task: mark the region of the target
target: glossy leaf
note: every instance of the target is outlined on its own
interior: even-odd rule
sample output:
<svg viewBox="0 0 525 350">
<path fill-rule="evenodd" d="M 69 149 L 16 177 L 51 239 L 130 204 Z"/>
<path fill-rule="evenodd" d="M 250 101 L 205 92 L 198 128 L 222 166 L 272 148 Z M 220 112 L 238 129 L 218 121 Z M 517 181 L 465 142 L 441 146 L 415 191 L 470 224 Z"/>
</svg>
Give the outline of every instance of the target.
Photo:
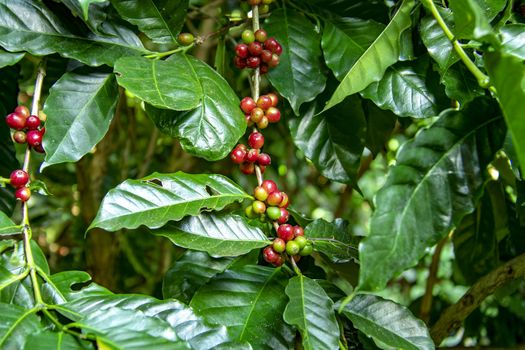
<svg viewBox="0 0 525 350">
<path fill-rule="evenodd" d="M 479 39 L 494 36 L 489 21 L 484 12 L 476 0 L 450 0 L 450 8 L 453 10 L 455 27 L 452 29 L 457 39 Z"/>
<path fill-rule="evenodd" d="M 367 122 L 366 135 L 366 146 L 375 156 L 385 149 L 385 143 L 389 140 L 396 123 L 397 116 L 390 111 L 381 109 L 373 103 L 369 101 L 363 101 L 363 108 Z"/>
<path fill-rule="evenodd" d="M 5 213 L 0 211 L 0 236 L 5 235 L 11 235 L 13 234 L 20 233 L 22 228 L 20 225 L 16 225 Z"/>
<path fill-rule="evenodd" d="M 0 91 L 0 118 L 3 118 L 15 109 L 18 93 L 18 85 L 12 83 L 19 78 L 19 69 L 15 66 L 7 67 L 0 70 L 0 84 L 3 88 Z M 0 124 L 0 177 L 9 178 L 11 172 L 15 169 L 19 169 L 20 165 L 16 157 L 8 125 L 1 119 Z M 14 189 L 10 186 L 0 187 L 0 211 L 9 216 L 13 213 L 15 205 Z"/>
<path fill-rule="evenodd" d="M 97 334 L 104 342 L 116 344 L 118 349 L 133 349 L 156 348 L 160 345 L 162 349 L 211 349 L 231 342 L 224 326 L 211 327 L 193 312 L 191 308 L 175 300 L 161 301 L 148 296 L 138 295 L 124 295 L 112 294 L 110 295 L 96 295 L 80 298 L 62 305 L 61 312 L 64 316 L 71 317 L 82 328 L 88 332 Z M 238 349 L 237 345 L 231 343 L 232 349 Z M 63 311 L 67 309 L 73 312 Z"/>
<path fill-rule="evenodd" d="M 318 104 L 313 103 L 301 119 L 295 118 L 290 120 L 289 124 L 291 134 L 296 145 L 316 166 L 323 176 L 335 181 L 346 183 L 351 183 L 355 181 L 357 172 L 364 147 L 366 127 L 366 120 L 358 98 L 353 96 L 332 110 L 316 115 Z"/>
<path fill-rule="evenodd" d="M 423 58 L 415 62 L 400 62 L 388 68 L 381 80 L 371 84 L 361 93 L 363 97 L 370 99 L 379 107 L 393 111 L 397 116 L 404 117 L 424 118 L 434 116 L 450 105 L 450 100 L 446 97 L 434 76 L 428 64 L 428 60 Z"/>
<path fill-rule="evenodd" d="M 93 344 L 86 340 L 82 340 L 70 334 L 63 332 L 57 332 L 49 330 L 42 330 L 41 332 L 28 335 L 24 345 L 23 350 L 47 350 L 54 349 L 61 350 L 59 349 L 76 350 L 93 349 Z"/>
<path fill-rule="evenodd" d="M 123 56 L 141 55 L 147 52 L 136 35 L 126 28 L 113 23 L 104 23 L 103 31 L 108 35 L 102 36 L 91 34 L 81 36 L 73 34 L 61 20 L 39 0 L 18 0 L 15 7 L 11 0 L 0 0 L 0 45 L 9 51 L 26 51 L 35 55 L 48 55 L 54 53 L 58 53 L 62 56 L 75 59 L 89 65 L 96 66 L 104 64 L 112 66 L 117 59 Z M 31 18 L 30 22 L 25 18 Z"/>
<path fill-rule="evenodd" d="M 469 70 L 465 67 L 463 63 L 460 62 L 448 68 L 442 75 L 442 82 L 445 87 L 445 91 L 448 97 L 457 101 L 462 105 L 466 104 L 475 98 L 485 94 L 485 89 L 481 88 L 478 82 Z"/>
<path fill-rule="evenodd" d="M 75 17 L 81 18 L 91 31 L 98 34 L 104 35 L 102 24 L 107 19 L 108 15 L 107 6 L 110 4 L 105 0 L 60 0 L 71 12 Z"/>
<path fill-rule="evenodd" d="M 362 290 L 375 290 L 383 288 L 389 280 L 405 269 L 414 265 L 424 254 L 427 248 L 432 246 L 445 236 L 467 214 L 473 211 L 484 183 L 485 168 L 498 150 L 502 147 L 505 134 L 505 127 L 499 109 L 487 99 L 479 98 L 474 100 L 462 110 L 445 110 L 432 126 L 418 133 L 414 140 L 408 142 L 399 150 L 396 165 L 390 169 L 386 182 L 375 198 L 376 208 L 370 223 L 370 234 L 361 242 L 359 247 L 361 267 L 358 287 Z"/>
<path fill-rule="evenodd" d="M 442 72 L 446 72 L 451 66 L 459 60 L 459 58 L 454 49 L 450 40 L 447 38 L 442 29 L 432 15 L 429 14 L 421 20 L 421 29 L 420 27 L 421 38 L 428 51 L 430 56 L 437 62 Z M 438 7 L 438 11 L 445 23 L 449 26 L 453 26 L 453 14 L 451 10 L 440 7 Z"/>
<path fill-rule="evenodd" d="M 523 117 L 523 102 L 525 99 L 525 66 L 522 60 L 517 57 L 497 52 L 488 52 L 484 55 L 485 59 L 485 65 L 490 77 L 492 83 L 496 89 L 496 95 L 503 112 L 507 126 L 511 135 L 513 144 L 518 157 L 522 174 L 525 174 L 525 140 L 523 136 L 525 133 L 525 121 Z"/>
<path fill-rule="evenodd" d="M 328 296 L 321 286 L 316 282 L 303 275 L 299 275 L 290 279 L 285 291 L 290 300 L 286 307 L 283 316 L 284 320 L 289 324 L 297 327 L 301 335 L 303 348 L 306 350 L 327 349 L 339 349 L 339 326 L 336 319 L 332 300 Z"/>
<path fill-rule="evenodd" d="M 373 337 L 382 343 L 394 348 L 410 350 L 434 350 L 435 346 L 431 338 L 428 330 L 424 323 L 413 315 L 407 308 L 392 301 L 383 299 L 378 296 L 361 294 L 354 296 L 352 300 L 343 308 L 342 312 L 352 323 L 354 327 L 360 330 L 367 335 Z"/>
<path fill-rule="evenodd" d="M 268 73 L 268 78 L 277 91 L 289 101 L 296 115 L 298 115 L 300 106 L 305 102 L 311 101 L 324 89 L 326 80 L 321 63 L 320 37 L 309 20 L 289 7 L 284 7 L 274 11 L 265 23 L 265 28 L 269 36 L 275 37 L 282 46 L 283 50 L 279 65 Z"/>
<path fill-rule="evenodd" d="M 246 266 L 237 270 L 228 270 L 212 279 L 209 283 L 200 288 L 193 298 L 190 304 L 197 314 L 202 315 L 209 323 L 226 326 L 231 337 L 240 341 L 248 341 L 254 349 L 293 349 L 294 331 L 282 321 L 282 313 L 288 301 L 284 291 L 287 278 L 281 270 L 262 266 Z"/>
<path fill-rule="evenodd" d="M 231 266 L 237 259 L 229 257 L 214 258 L 204 252 L 187 250 L 182 257 L 173 263 L 166 273 L 163 280 L 163 295 L 164 299 L 169 298 L 174 298 L 186 303 L 189 303 L 193 295 L 200 287 L 208 282 L 212 278 L 218 274 L 223 272 Z"/>
<path fill-rule="evenodd" d="M 329 257 L 332 262 L 337 263 L 342 263 L 358 259 L 357 241 L 355 237 L 352 236 L 347 221 L 341 219 L 337 219 L 333 222 L 328 222 L 322 219 L 319 219 L 306 226 L 305 231 L 305 237 L 312 241 L 314 246 L 315 251 L 319 251 Z"/>
<path fill-rule="evenodd" d="M 500 29 L 500 34 L 502 38 L 502 51 L 508 54 L 513 55 L 525 60 L 525 24 L 510 24 L 505 26 Z"/>
<path fill-rule="evenodd" d="M 324 108 L 324 111 L 329 109 L 343 101 L 348 96 L 358 92 L 364 89 L 373 82 L 380 80 L 388 67 L 398 61 L 399 53 L 399 43 L 400 37 L 403 31 L 410 27 L 411 23 L 410 13 L 415 4 L 414 0 L 404 0 L 401 5 L 398 11 L 384 30 L 366 50 L 359 58 L 346 74 L 338 87 Z"/>
<path fill-rule="evenodd" d="M 333 72 L 337 79 L 341 80 L 379 35 L 383 31 L 385 26 L 381 24 L 371 20 L 366 21 L 353 18 L 343 18 L 336 20 L 326 20 L 321 41 L 325 60 L 327 65 Z"/>
<path fill-rule="evenodd" d="M 98 227 L 110 231 L 114 231 L 124 228 L 135 228 L 142 225 L 152 228 L 159 228 L 171 220 L 179 220 L 188 215 L 198 215 L 201 210 L 219 210 L 228 204 L 250 198 L 238 185 L 222 175 L 210 174 L 188 174 L 181 172 L 166 174 L 155 173 L 139 180 L 127 180 L 115 188 L 109 191 L 102 202 L 99 211 L 90 228 Z"/>
<path fill-rule="evenodd" d="M 165 44 L 175 44 L 179 32 L 184 22 L 189 2 L 188 0 L 127 0 L 111 0 L 112 4 L 122 17 L 126 20 L 135 25 L 151 39 L 156 43 Z"/>
<path fill-rule="evenodd" d="M 254 249 L 265 247 L 271 243 L 263 232 L 259 229 L 253 226 L 249 226 L 245 218 L 240 216 L 229 213 L 224 214 L 208 213 L 202 213 L 197 216 L 189 216 L 177 222 L 172 222 L 152 233 L 169 238 L 174 244 L 186 248 L 195 250 L 204 251 L 213 256 L 235 256 L 244 254 Z"/>
<path fill-rule="evenodd" d="M 36 309 L 25 309 L 17 305 L 2 303 L 0 303 L 0 315 L 2 315 L 0 319 L 0 348 L 5 349 L 22 349 L 27 337 L 43 328 L 40 324 L 39 319 L 36 315 Z"/>
<path fill-rule="evenodd" d="M 13 65 L 15 64 L 23 58 L 25 54 L 22 52 L 23 53 L 17 52 L 10 52 L 0 49 L 0 68 Z"/>
<path fill-rule="evenodd" d="M 117 85 L 113 74 L 101 73 L 93 71 L 75 71 L 64 74 L 53 86 L 44 106 L 44 111 L 48 117 L 46 123 L 46 132 L 43 143 L 46 154 L 42 169 L 55 164 L 66 162 L 75 162 L 92 150 L 105 135 L 113 118 L 118 100 L 119 94 Z"/>
<path fill-rule="evenodd" d="M 385 2 L 380 0 L 370 0 L 366 1 L 356 0 L 333 0 L 328 2 L 324 0 L 307 0 L 306 2 L 316 6 L 316 10 L 321 11 L 326 11 L 332 17 L 338 17 L 342 16 L 357 17 L 364 19 L 374 19 L 379 20 L 382 22 L 388 22 L 388 12 L 389 8 Z"/>
</svg>

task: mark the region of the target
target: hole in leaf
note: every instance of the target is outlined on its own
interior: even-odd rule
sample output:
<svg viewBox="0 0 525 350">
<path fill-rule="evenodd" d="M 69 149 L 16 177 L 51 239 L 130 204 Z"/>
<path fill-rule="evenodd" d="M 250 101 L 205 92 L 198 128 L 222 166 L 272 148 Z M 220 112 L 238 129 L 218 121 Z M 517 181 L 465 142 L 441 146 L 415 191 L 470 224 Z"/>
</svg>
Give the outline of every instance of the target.
<svg viewBox="0 0 525 350">
<path fill-rule="evenodd" d="M 146 182 L 162 187 L 163 187 L 163 184 L 161 180 L 157 179 L 151 179 Z"/>
<path fill-rule="evenodd" d="M 89 281 L 83 282 L 75 283 L 70 286 L 70 289 L 73 291 L 79 291 L 88 286 L 93 282 L 90 279 Z"/>
</svg>

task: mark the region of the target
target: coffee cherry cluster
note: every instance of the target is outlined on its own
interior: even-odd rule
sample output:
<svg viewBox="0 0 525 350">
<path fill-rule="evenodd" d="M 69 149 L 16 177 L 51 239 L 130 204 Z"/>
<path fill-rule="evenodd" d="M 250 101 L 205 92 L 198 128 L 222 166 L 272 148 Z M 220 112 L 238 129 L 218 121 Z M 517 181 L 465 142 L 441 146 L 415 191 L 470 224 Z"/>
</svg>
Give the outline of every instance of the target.
<svg viewBox="0 0 525 350">
<path fill-rule="evenodd" d="M 278 103 L 278 97 L 274 92 L 261 96 L 255 101 L 250 97 L 246 97 L 242 99 L 240 105 L 241 109 L 245 114 L 248 126 L 256 125 L 260 129 L 265 129 L 269 123 L 275 123 L 279 121 L 281 117 L 280 110 L 276 107 Z"/>
<path fill-rule="evenodd" d="M 24 144 L 27 143 L 31 148 L 40 153 L 45 153 L 42 144 L 42 140 L 45 133 L 45 129 L 39 117 L 31 114 L 28 108 L 24 106 L 18 106 L 13 112 L 7 115 L 5 119 L 8 126 L 14 130 L 12 137 L 14 141 L 20 144 Z"/>
<path fill-rule="evenodd" d="M 21 169 L 13 171 L 10 175 L 10 179 L 9 183 L 16 189 L 15 193 L 15 197 L 23 202 L 29 200 L 31 193 L 30 189 L 26 186 L 29 181 L 29 176 L 27 172 Z"/>
<path fill-rule="evenodd" d="M 246 215 L 251 218 L 255 218 L 260 217 L 263 221 L 267 218 L 272 221 L 276 221 L 281 224 L 288 222 L 289 214 L 286 208 L 289 206 L 289 199 L 287 194 L 279 190 L 276 183 L 271 180 L 264 180 L 261 184 L 254 189 L 254 196 L 255 200 L 245 210 Z"/>
<path fill-rule="evenodd" d="M 242 32 L 242 43 L 236 45 L 235 49 L 236 55 L 234 59 L 235 66 L 240 69 L 249 68 L 255 69 L 259 67 L 261 75 L 267 73 L 269 68 L 274 68 L 279 64 L 282 47 L 275 38 L 271 37 L 268 38 L 266 31 L 263 29 L 259 29 L 254 32 L 248 29 Z"/>
<path fill-rule="evenodd" d="M 287 241 L 279 237 L 275 238 L 271 245 L 267 246 L 263 251 L 263 257 L 265 261 L 276 266 L 281 266 L 284 262 L 284 253 L 291 257 L 294 261 L 298 261 L 301 257 L 310 255 L 313 251 L 313 245 L 308 239 L 304 237 L 304 232 L 301 231 L 303 235 L 299 235 L 292 239 Z"/>
</svg>

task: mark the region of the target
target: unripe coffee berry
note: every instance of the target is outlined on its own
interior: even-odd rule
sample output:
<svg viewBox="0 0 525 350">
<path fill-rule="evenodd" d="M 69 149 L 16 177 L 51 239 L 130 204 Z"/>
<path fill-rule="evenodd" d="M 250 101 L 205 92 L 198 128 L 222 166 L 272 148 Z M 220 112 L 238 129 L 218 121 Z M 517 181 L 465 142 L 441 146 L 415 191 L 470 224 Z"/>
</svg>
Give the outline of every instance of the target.
<svg viewBox="0 0 525 350">
<path fill-rule="evenodd" d="M 250 114 L 250 118 L 252 122 L 256 123 L 260 122 L 265 115 L 265 113 L 262 108 L 257 107 L 253 109 L 252 110 Z"/>
<path fill-rule="evenodd" d="M 287 242 L 294 239 L 293 228 L 292 226 L 288 224 L 283 224 L 285 225 L 280 225 L 277 230 L 277 236 Z"/>
<path fill-rule="evenodd" d="M 267 199 L 268 195 L 267 191 L 261 186 L 257 186 L 254 190 L 254 196 L 257 200 L 265 202 L 264 201 Z"/>
<path fill-rule="evenodd" d="M 19 169 L 18 170 L 14 170 L 10 175 L 10 183 L 13 187 L 18 188 L 25 186 L 29 180 L 29 176 L 28 173 L 23 170 Z"/>
<path fill-rule="evenodd" d="M 274 221 L 278 220 L 281 214 L 280 209 L 280 208 L 273 206 L 266 208 L 266 214 L 270 220 Z"/>
<path fill-rule="evenodd" d="M 257 127 L 260 129 L 264 129 L 268 126 L 269 122 L 267 117 L 263 115 L 263 116 L 257 123 Z"/>
<path fill-rule="evenodd" d="M 13 138 L 16 143 L 22 144 L 26 143 L 27 139 L 26 134 L 24 131 L 17 131 L 13 133 Z"/>
<path fill-rule="evenodd" d="M 299 254 L 302 256 L 307 256 L 312 254 L 313 250 L 313 246 L 310 242 L 306 244 L 305 247 L 300 250 Z"/>
<path fill-rule="evenodd" d="M 14 112 L 25 119 L 25 118 L 29 117 L 30 113 L 29 109 L 26 106 L 20 105 L 15 108 Z"/>
<path fill-rule="evenodd" d="M 272 106 L 275 107 L 277 106 L 279 100 L 277 95 L 274 93 L 267 93 L 269 94 L 265 94 L 272 100 Z"/>
<path fill-rule="evenodd" d="M 260 133 L 255 131 L 251 133 L 248 139 L 248 143 L 251 147 L 255 149 L 259 149 L 263 147 L 264 143 L 264 136 Z"/>
<path fill-rule="evenodd" d="M 255 200 L 252 204 L 253 209 L 254 213 L 258 214 L 262 214 L 265 213 L 266 209 L 266 206 L 264 202 L 257 200 Z"/>
<path fill-rule="evenodd" d="M 190 33 L 180 33 L 177 38 L 178 43 L 183 46 L 187 46 L 191 45 L 194 41 L 194 35 Z"/>
<path fill-rule="evenodd" d="M 267 38 L 267 34 L 265 30 L 263 29 L 258 29 L 254 34 L 255 38 L 257 41 L 262 43 L 265 42 Z"/>
<path fill-rule="evenodd" d="M 288 195 L 284 192 L 281 192 L 282 196 L 282 199 L 280 203 L 279 202 L 279 206 L 283 208 L 287 208 L 289 205 L 289 199 Z"/>
<path fill-rule="evenodd" d="M 253 31 L 248 29 L 247 29 L 243 31 L 241 35 L 242 39 L 245 44 L 249 44 L 255 41 L 255 36 Z"/>
<path fill-rule="evenodd" d="M 252 111 L 256 106 L 256 102 L 250 97 L 245 97 L 241 100 L 240 104 L 241 110 L 246 114 L 251 113 Z"/>
<path fill-rule="evenodd" d="M 283 239 L 279 238 L 275 238 L 272 245 L 274 250 L 278 253 L 281 253 L 285 251 L 286 247 L 286 243 Z"/>
<path fill-rule="evenodd" d="M 20 187 L 15 191 L 15 195 L 16 199 L 21 201 L 24 202 L 28 201 L 31 195 L 31 192 L 29 188 L 27 187 Z"/>
<path fill-rule="evenodd" d="M 253 219 L 258 217 L 259 215 L 255 213 L 254 213 L 252 205 L 250 205 L 245 208 L 245 213 L 247 217 Z"/>
<path fill-rule="evenodd" d="M 294 238 L 294 241 L 299 244 L 300 249 L 303 249 L 306 245 L 308 241 L 305 236 L 298 236 Z"/>
<path fill-rule="evenodd" d="M 291 256 L 296 255 L 301 251 L 300 247 L 298 243 L 292 240 L 286 243 L 286 250 L 287 254 Z"/>
</svg>

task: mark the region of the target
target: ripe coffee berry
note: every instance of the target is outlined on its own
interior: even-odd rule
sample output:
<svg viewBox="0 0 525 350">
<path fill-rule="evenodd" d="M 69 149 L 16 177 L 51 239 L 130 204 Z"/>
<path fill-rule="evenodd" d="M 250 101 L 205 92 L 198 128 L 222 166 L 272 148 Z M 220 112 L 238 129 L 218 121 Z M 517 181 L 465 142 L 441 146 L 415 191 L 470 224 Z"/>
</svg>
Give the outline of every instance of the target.
<svg viewBox="0 0 525 350">
<path fill-rule="evenodd" d="M 34 150 L 39 153 L 45 153 L 45 151 L 42 144 L 39 145 L 32 148 L 34 149 Z"/>
<path fill-rule="evenodd" d="M 249 55 L 248 45 L 247 45 L 243 43 L 236 45 L 235 50 L 237 56 L 241 58 L 247 58 Z"/>
<path fill-rule="evenodd" d="M 277 184 L 274 181 L 270 180 L 264 180 L 261 185 L 268 193 L 271 193 L 278 190 Z"/>
<path fill-rule="evenodd" d="M 269 155 L 265 153 L 260 153 L 258 158 L 257 162 L 259 165 L 266 166 L 270 164 L 271 163 L 271 159 Z"/>
<path fill-rule="evenodd" d="M 191 45 L 194 41 L 194 35 L 190 33 L 180 33 L 177 38 L 178 43 L 183 46 L 187 46 Z"/>
<path fill-rule="evenodd" d="M 279 257 L 279 254 L 274 250 L 272 246 L 267 246 L 263 251 L 263 259 L 269 263 L 275 263 Z"/>
<path fill-rule="evenodd" d="M 268 63 L 267 61 L 268 66 L 273 68 L 277 66 L 280 62 L 280 59 L 278 55 L 274 53 L 272 56 L 271 60 Z"/>
<path fill-rule="evenodd" d="M 35 130 L 39 128 L 41 123 L 39 118 L 38 117 L 34 115 L 30 115 L 26 120 L 26 124 L 25 122 L 26 127 L 30 130 Z"/>
<path fill-rule="evenodd" d="M 259 150 L 257 149 L 250 149 L 247 154 L 245 159 L 247 162 L 254 163 L 258 160 L 259 154 Z"/>
<path fill-rule="evenodd" d="M 256 106 L 256 102 L 250 97 L 245 97 L 241 100 L 240 104 L 241 110 L 245 113 L 247 114 L 252 112 L 252 111 Z"/>
<path fill-rule="evenodd" d="M 231 160 L 235 163 L 238 164 L 240 164 L 244 162 L 247 152 L 245 148 L 237 146 L 232 151 L 230 155 Z"/>
<path fill-rule="evenodd" d="M 278 220 L 281 214 L 280 209 L 280 208 L 273 206 L 271 206 L 266 209 L 266 214 L 270 220 L 274 221 Z"/>
<path fill-rule="evenodd" d="M 281 192 L 282 196 L 282 200 L 279 206 L 283 208 L 287 208 L 289 204 L 289 199 L 288 195 L 284 192 Z"/>
<path fill-rule="evenodd" d="M 255 131 L 251 133 L 248 139 L 248 142 L 251 147 L 255 149 L 259 149 L 263 147 L 264 143 L 264 136 L 260 133 Z"/>
<path fill-rule="evenodd" d="M 21 105 L 15 108 L 14 113 L 15 113 L 24 118 L 25 118 L 29 117 L 30 113 L 29 109 L 25 106 Z"/>
<path fill-rule="evenodd" d="M 21 130 L 25 128 L 26 118 L 16 113 L 10 113 L 6 118 L 6 122 L 9 127 L 16 130 Z"/>
<path fill-rule="evenodd" d="M 265 115 L 265 113 L 262 108 L 256 107 L 254 108 L 253 108 L 250 114 L 250 118 L 252 122 L 257 123 L 259 123 Z"/>
<path fill-rule="evenodd" d="M 23 170 L 19 169 L 20 170 L 14 170 L 10 175 L 10 183 L 13 187 L 18 188 L 22 187 L 26 185 L 29 179 L 29 177 L 28 173 Z"/>
<path fill-rule="evenodd" d="M 294 239 L 293 227 L 292 226 L 288 224 L 283 224 L 285 225 L 280 225 L 277 230 L 277 236 L 287 242 Z"/>
<path fill-rule="evenodd" d="M 272 37 L 271 37 L 266 40 L 265 41 L 263 45 L 265 49 L 266 49 L 272 52 L 274 54 L 278 44 L 278 43 L 276 39 Z"/>
<path fill-rule="evenodd" d="M 242 58 L 238 56 L 237 55 L 234 59 L 234 65 L 239 69 L 243 69 L 247 67 L 247 64 L 246 59 Z"/>
<path fill-rule="evenodd" d="M 272 100 L 272 106 L 275 107 L 277 106 L 278 102 L 278 96 L 274 93 L 269 93 L 265 95 L 271 98 L 270 99 Z"/>
<path fill-rule="evenodd" d="M 26 143 L 27 139 L 26 134 L 24 131 L 17 131 L 13 133 L 13 138 L 16 143 L 22 144 Z"/>
<path fill-rule="evenodd" d="M 284 208 L 280 208 L 280 214 L 281 214 L 278 220 L 278 223 L 282 225 L 283 224 L 284 224 L 288 221 L 289 217 L 289 212 Z"/>
<path fill-rule="evenodd" d="M 30 146 L 35 147 L 41 145 L 42 139 L 42 132 L 38 130 L 32 130 L 27 133 L 27 142 Z"/>
<path fill-rule="evenodd" d="M 261 60 L 265 63 L 269 63 L 271 61 L 272 57 L 272 52 L 268 50 L 263 50 L 260 55 Z"/>
<path fill-rule="evenodd" d="M 294 236 L 297 237 L 295 238 L 304 236 L 304 229 L 302 227 L 298 226 L 294 226 L 293 228 Z"/>
<path fill-rule="evenodd" d="M 266 110 L 265 115 L 270 123 L 275 123 L 279 121 L 281 117 L 281 114 L 279 110 L 275 107 L 271 106 Z"/>
<path fill-rule="evenodd" d="M 250 175 L 254 173 L 255 171 L 255 166 L 253 163 L 245 162 L 241 164 L 239 168 L 242 173 L 246 175 Z"/>
<path fill-rule="evenodd" d="M 259 57 L 255 56 L 250 56 L 250 57 L 246 59 L 246 66 L 250 68 L 257 68 L 260 64 L 261 62 Z"/>
<path fill-rule="evenodd" d="M 270 97 L 266 95 L 263 95 L 259 97 L 256 103 L 257 103 L 257 107 L 259 107 L 264 110 L 266 110 L 271 107 L 272 107 L 272 101 Z"/>
<path fill-rule="evenodd" d="M 253 42 L 248 45 L 248 47 L 249 53 L 254 56 L 260 56 L 263 50 L 262 44 L 256 41 Z"/>
<path fill-rule="evenodd" d="M 273 191 L 275 192 L 270 193 L 267 199 L 267 203 L 270 205 L 275 206 L 279 206 L 279 205 L 281 202 L 283 197 L 282 196 L 282 192 L 278 191 Z"/>
<path fill-rule="evenodd" d="M 24 202 L 28 201 L 31 195 L 31 192 L 29 188 L 27 187 L 19 187 L 15 192 L 15 196 L 17 200 L 22 200 L 20 201 Z"/>
</svg>

